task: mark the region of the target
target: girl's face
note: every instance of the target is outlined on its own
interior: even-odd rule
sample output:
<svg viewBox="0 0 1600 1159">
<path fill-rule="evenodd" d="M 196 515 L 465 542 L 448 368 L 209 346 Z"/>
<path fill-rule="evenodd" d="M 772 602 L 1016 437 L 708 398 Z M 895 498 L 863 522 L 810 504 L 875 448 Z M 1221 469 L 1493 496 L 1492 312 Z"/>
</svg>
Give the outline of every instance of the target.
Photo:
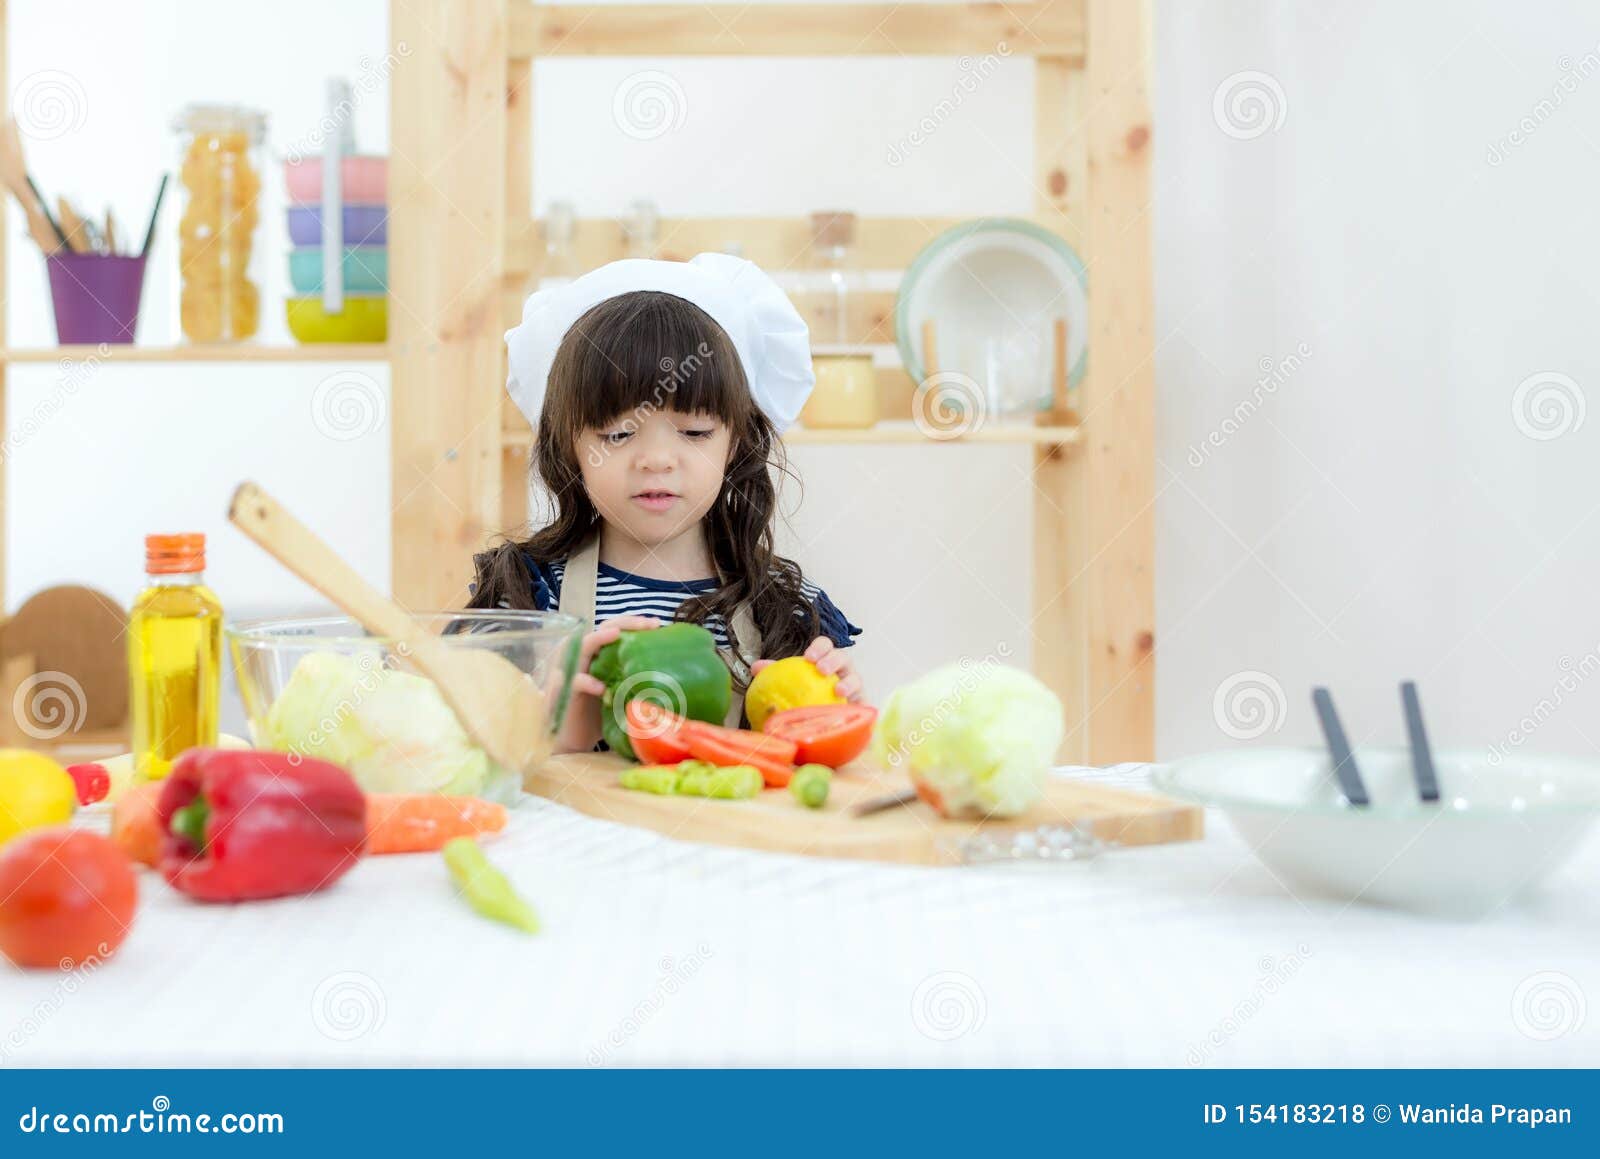
<svg viewBox="0 0 1600 1159">
<path fill-rule="evenodd" d="M 732 443 L 729 427 L 714 416 L 659 409 L 645 413 L 627 412 L 605 427 L 582 430 L 576 448 L 584 486 L 601 517 L 646 546 L 663 544 L 695 526 L 716 502 L 721 489 Z"/>
</svg>

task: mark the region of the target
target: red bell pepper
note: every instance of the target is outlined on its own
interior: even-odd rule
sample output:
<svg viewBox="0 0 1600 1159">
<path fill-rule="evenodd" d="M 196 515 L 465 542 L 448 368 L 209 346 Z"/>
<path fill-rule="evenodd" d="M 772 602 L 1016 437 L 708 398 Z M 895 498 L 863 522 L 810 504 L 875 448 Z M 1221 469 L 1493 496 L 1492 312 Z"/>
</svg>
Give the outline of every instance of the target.
<svg viewBox="0 0 1600 1159">
<path fill-rule="evenodd" d="M 187 895 L 201 901 L 234 901 L 310 893 L 332 884 L 360 859 L 366 838 L 366 799 L 347 771 L 326 761 L 255 750 L 193 749 L 180 756 L 162 787 L 157 809 L 162 845 L 159 869 L 170 884 Z"/>
</svg>

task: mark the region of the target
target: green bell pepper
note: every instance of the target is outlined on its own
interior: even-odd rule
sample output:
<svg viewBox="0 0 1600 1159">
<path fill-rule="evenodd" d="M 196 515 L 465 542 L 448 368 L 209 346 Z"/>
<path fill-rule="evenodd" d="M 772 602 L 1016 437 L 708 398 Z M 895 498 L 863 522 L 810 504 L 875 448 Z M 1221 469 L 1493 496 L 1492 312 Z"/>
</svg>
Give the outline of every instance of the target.
<svg viewBox="0 0 1600 1159">
<path fill-rule="evenodd" d="M 732 676 L 716 647 L 714 636 L 700 625 L 676 621 L 653 629 L 621 631 L 619 639 L 600 649 L 591 662 L 590 673 L 606 685 L 601 701 L 602 735 L 610 749 L 630 759 L 637 759 L 626 731 L 624 712 L 628 700 L 646 699 L 693 719 L 722 725 L 731 704 Z"/>
</svg>

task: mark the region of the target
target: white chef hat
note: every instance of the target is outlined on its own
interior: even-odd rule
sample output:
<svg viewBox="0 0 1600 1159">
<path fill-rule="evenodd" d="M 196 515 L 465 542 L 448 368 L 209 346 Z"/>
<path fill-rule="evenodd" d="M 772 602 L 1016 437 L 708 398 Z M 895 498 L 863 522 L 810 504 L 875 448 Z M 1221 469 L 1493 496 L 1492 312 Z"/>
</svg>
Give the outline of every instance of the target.
<svg viewBox="0 0 1600 1159">
<path fill-rule="evenodd" d="M 807 324 L 782 289 L 753 262 L 726 254 L 704 252 L 688 262 L 630 259 L 611 262 L 566 284 L 537 291 L 527 298 L 521 324 L 506 332 L 509 368 L 507 390 L 520 410 L 537 429 L 550 370 L 557 348 L 574 323 L 590 308 L 619 294 L 644 290 L 665 292 L 689 300 L 722 326 L 735 347 L 755 402 L 781 433 L 793 424 L 814 385 Z"/>
</svg>

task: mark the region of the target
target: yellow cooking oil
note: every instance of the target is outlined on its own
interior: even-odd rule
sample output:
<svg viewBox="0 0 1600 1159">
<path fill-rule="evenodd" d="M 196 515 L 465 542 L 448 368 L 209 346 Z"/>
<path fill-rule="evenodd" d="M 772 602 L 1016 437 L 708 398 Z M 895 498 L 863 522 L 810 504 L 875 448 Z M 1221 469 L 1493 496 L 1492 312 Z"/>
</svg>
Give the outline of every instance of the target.
<svg viewBox="0 0 1600 1159">
<path fill-rule="evenodd" d="M 147 585 L 131 607 L 128 635 L 132 722 L 132 746 L 137 777 L 151 780 L 165 778 L 177 756 L 191 747 L 217 744 L 221 676 L 222 608 L 217 596 L 204 584 L 204 535 L 197 534 L 146 536 Z"/>
</svg>

